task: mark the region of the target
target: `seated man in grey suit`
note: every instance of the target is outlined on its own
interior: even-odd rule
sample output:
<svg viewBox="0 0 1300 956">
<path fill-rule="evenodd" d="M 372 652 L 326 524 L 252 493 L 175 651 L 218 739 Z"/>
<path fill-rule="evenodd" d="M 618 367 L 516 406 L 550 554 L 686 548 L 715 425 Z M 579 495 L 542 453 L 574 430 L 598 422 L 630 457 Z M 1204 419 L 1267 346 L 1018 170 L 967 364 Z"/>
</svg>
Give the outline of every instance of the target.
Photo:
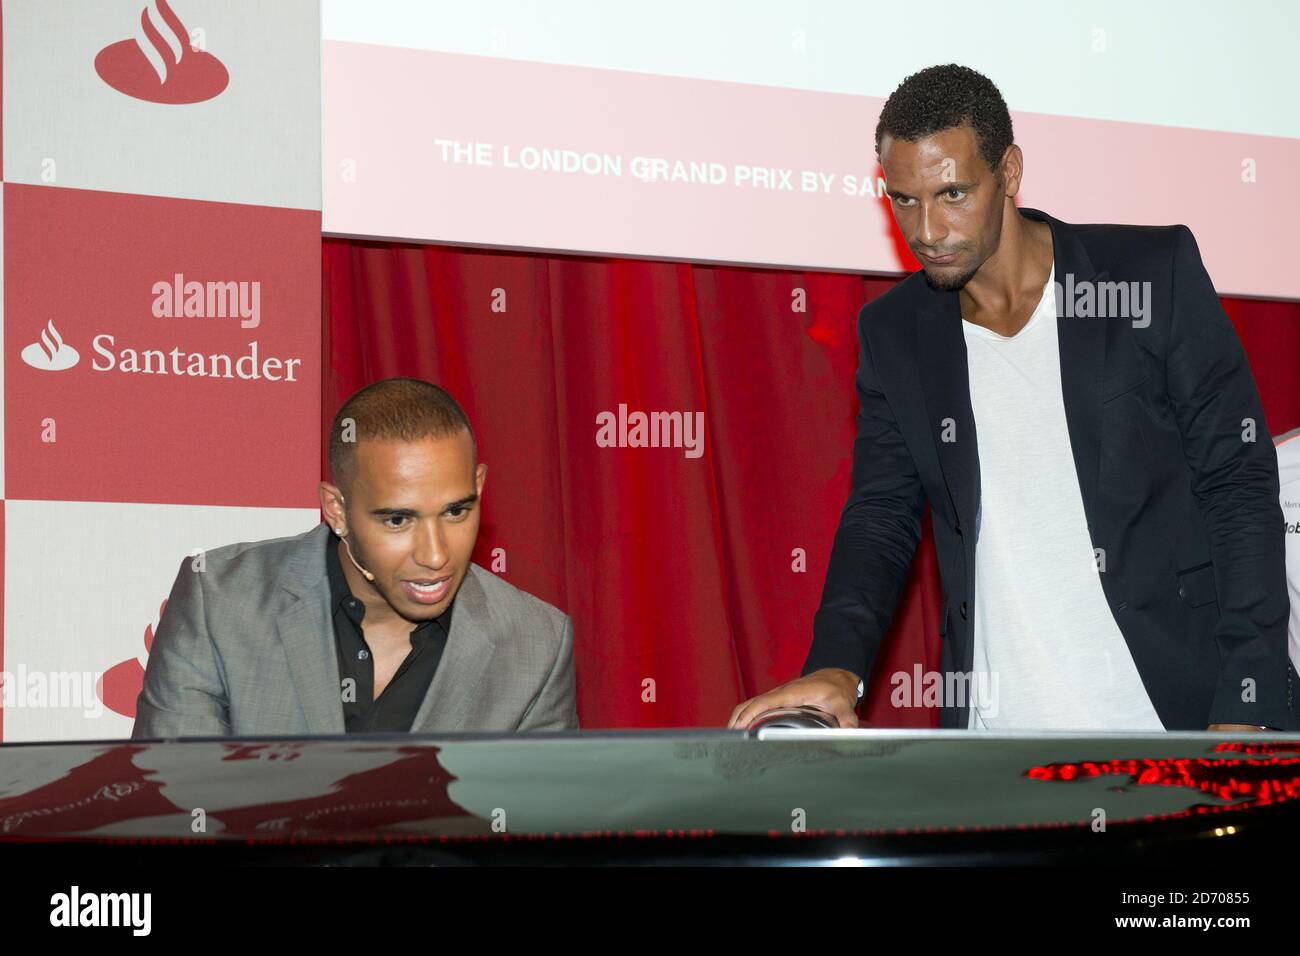
<svg viewBox="0 0 1300 956">
<path fill-rule="evenodd" d="M 577 729 L 572 624 L 565 614 L 472 563 L 485 476 L 468 419 L 453 398 L 434 384 L 396 377 L 370 385 L 349 398 L 333 421 L 329 451 L 334 483 L 321 482 L 318 493 L 327 522 L 297 537 L 227 545 L 183 561 L 152 644 L 132 737 L 304 735 L 361 732 L 551 731 Z"/>
</svg>

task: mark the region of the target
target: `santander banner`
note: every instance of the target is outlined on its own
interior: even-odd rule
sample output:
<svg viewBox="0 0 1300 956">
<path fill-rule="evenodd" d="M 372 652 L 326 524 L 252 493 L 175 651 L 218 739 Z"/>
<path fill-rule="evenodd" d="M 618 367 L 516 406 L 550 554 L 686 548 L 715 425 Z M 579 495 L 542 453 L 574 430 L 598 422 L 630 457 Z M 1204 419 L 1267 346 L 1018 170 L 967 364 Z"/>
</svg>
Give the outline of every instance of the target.
<svg viewBox="0 0 1300 956">
<path fill-rule="evenodd" d="M 297 210 L 259 210 L 256 229 L 249 229 L 249 209 L 221 203 L 178 204 L 177 200 L 11 185 L 6 194 L 7 255 L 23 267 L 6 270 L 7 334 L 20 338 L 8 352 L 6 413 L 10 421 L 45 425 L 13 428 L 7 433 L 8 497 L 27 499 L 125 501 L 309 507 L 318 467 L 319 341 L 316 214 Z M 103 255 L 97 248 L 110 233 L 132 256 Z M 257 467 L 227 467 L 233 456 Z"/>
<path fill-rule="evenodd" d="M 319 21 L 317 0 L 6 0 L 3 9 L 3 363 L 3 459 L 0 506 L 3 633 L 0 642 L 0 741 L 121 738 L 131 733 L 137 697 L 160 615 L 181 564 L 222 545 L 301 533 L 319 521 L 315 492 L 320 466 L 320 270 Z"/>
<path fill-rule="evenodd" d="M 1300 298 L 1300 271 L 1291 268 L 1286 243 L 1248 241 L 1273 210 L 1300 203 L 1300 129 L 1265 56 L 1243 59 L 1241 49 L 1272 50 L 1278 12 L 1238 18 L 1248 37 L 1224 35 L 1162 2 L 1123 5 L 1101 0 L 1097 28 L 1061 12 L 1040 11 L 1030 52 L 1016 29 L 997 18 L 976 26 L 961 5 L 939 0 L 921 12 L 870 13 L 874 5 L 827 2 L 824 17 L 766 1 L 745 5 L 745 15 L 668 0 L 647 17 L 558 0 L 532 19 L 512 4 L 484 2 L 473 22 L 400 0 L 379 0 L 364 7 L 323 0 L 324 229 L 327 234 L 880 273 L 909 272 L 919 267 L 894 226 L 875 154 L 874 127 L 885 98 L 906 74 L 936 62 L 966 62 L 1000 84 L 1027 160 L 1019 201 L 1068 221 L 1190 225 L 1220 293 Z M 926 53 L 883 27 L 949 21 L 963 28 Z M 1244 108 L 1232 90 L 1245 88 L 1262 103 Z"/>
</svg>

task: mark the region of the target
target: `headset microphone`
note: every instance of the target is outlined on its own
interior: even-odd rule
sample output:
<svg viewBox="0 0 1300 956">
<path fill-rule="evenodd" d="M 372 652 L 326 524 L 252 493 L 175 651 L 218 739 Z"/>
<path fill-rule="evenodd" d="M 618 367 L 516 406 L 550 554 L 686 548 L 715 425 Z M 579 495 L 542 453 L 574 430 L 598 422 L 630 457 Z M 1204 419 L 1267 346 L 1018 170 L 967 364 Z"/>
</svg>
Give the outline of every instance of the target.
<svg viewBox="0 0 1300 956">
<path fill-rule="evenodd" d="M 373 574 L 358 564 L 352 553 L 346 537 L 339 532 L 339 529 L 334 529 L 342 541 L 351 561 L 357 569 L 369 582 L 373 582 L 375 578 Z"/>
<path fill-rule="evenodd" d="M 351 561 L 360 573 L 365 577 L 368 582 L 372 582 L 376 579 L 372 573 L 359 565 L 352 553 L 347 538 L 343 533 L 341 527 L 336 527 L 333 529 L 343 543 Z M 341 494 L 340 502 L 344 501 Z"/>
</svg>

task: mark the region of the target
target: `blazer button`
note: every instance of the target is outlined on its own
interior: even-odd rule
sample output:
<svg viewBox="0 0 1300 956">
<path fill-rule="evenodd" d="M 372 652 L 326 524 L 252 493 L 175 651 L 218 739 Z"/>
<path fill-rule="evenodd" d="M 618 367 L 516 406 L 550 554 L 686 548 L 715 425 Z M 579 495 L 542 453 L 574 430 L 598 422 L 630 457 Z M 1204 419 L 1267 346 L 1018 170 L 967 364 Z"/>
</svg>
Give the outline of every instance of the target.
<svg viewBox="0 0 1300 956">
<path fill-rule="evenodd" d="M 967 619 L 968 612 L 967 603 L 966 601 L 962 601 L 959 607 L 959 612 L 963 620 Z"/>
</svg>

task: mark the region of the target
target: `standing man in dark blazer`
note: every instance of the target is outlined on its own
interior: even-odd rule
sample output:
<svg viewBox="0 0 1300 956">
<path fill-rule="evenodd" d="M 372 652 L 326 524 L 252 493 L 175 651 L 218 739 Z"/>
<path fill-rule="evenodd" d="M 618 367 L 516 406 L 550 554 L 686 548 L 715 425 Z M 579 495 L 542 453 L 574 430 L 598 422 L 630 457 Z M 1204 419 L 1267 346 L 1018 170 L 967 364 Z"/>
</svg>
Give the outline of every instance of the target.
<svg viewBox="0 0 1300 956">
<path fill-rule="evenodd" d="M 875 138 L 897 226 L 924 268 L 860 310 L 858 321 L 861 355 L 856 384 L 860 407 L 850 495 L 838 528 L 803 676 L 737 706 L 730 725 L 744 728 L 763 710 L 796 705 L 820 706 L 850 727 L 920 538 L 923 503 L 929 501 L 943 585 L 942 672 L 927 680 L 925 703 L 940 708 L 940 727 L 996 730 L 1294 730 L 1295 673 L 1286 660 L 1288 604 L 1276 455 L 1246 358 L 1186 226 L 1072 225 L 1014 203 L 1024 169 L 1006 105 L 993 83 L 973 70 L 949 64 L 908 76 L 883 107 Z M 921 699 L 908 687 L 901 705 Z M 893 675 L 896 691 L 912 675 Z"/>
</svg>

